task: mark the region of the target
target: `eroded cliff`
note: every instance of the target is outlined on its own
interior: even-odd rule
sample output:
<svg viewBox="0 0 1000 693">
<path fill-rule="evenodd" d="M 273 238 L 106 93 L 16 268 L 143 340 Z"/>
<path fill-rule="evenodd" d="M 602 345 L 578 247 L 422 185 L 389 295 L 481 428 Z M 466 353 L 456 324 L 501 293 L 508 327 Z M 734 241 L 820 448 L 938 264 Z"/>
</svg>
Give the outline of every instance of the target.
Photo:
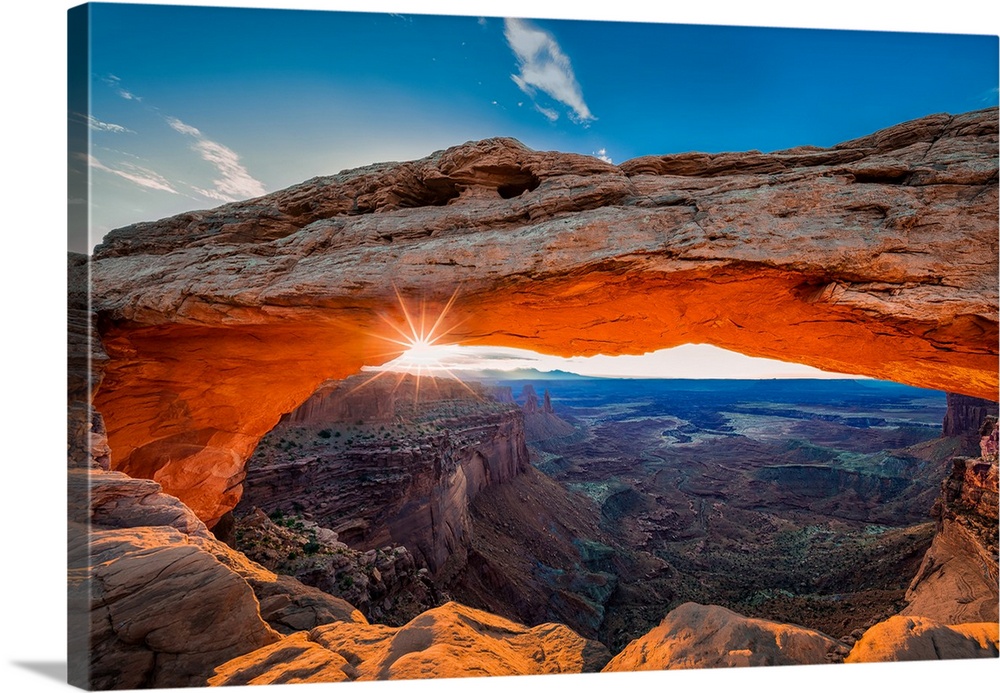
<svg viewBox="0 0 1000 693">
<path fill-rule="evenodd" d="M 942 492 L 932 511 L 937 521 L 937 534 L 907 592 L 908 606 L 900 613 L 904 615 L 928 617 L 945 624 L 998 621 L 998 582 L 998 491 L 997 418 L 988 416 L 981 430 L 981 456 L 977 458 L 955 458 L 951 472 L 942 483 Z"/>
<path fill-rule="evenodd" d="M 362 375 L 322 389 L 264 438 L 248 465 L 245 496 L 239 508 L 308 515 L 311 520 L 328 529 L 353 548 L 366 550 L 401 544 L 411 552 L 419 565 L 437 574 L 462 567 L 471 536 L 470 504 L 484 488 L 510 480 L 529 466 L 521 411 L 516 405 L 497 402 L 483 392 L 452 381 L 404 376 L 372 380 L 373 375 Z"/>
<path fill-rule="evenodd" d="M 461 286 L 447 325 L 454 343 L 524 347 L 555 354 L 640 353 L 691 342 L 993 399 L 997 391 L 997 110 L 954 115 L 933 115 L 826 149 L 806 147 L 770 153 L 687 154 L 640 158 L 617 167 L 586 156 L 532 151 L 507 138 L 468 143 L 411 163 L 378 165 L 317 179 L 254 200 L 115 230 L 95 252 L 92 270 L 95 310 L 109 361 L 98 397 L 118 471 L 158 480 L 211 526 L 239 501 L 244 462 L 265 432 L 329 378 L 342 378 L 399 354 L 384 319 L 404 324 L 396 296 L 436 311 Z"/>
</svg>

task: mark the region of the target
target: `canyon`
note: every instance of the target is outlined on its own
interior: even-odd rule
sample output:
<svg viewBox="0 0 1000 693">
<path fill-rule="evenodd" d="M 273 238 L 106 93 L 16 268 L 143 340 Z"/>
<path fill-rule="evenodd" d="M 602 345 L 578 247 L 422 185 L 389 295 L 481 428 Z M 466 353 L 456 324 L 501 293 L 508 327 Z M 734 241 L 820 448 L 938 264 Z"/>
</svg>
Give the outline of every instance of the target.
<svg viewBox="0 0 1000 693">
<path fill-rule="evenodd" d="M 344 378 L 401 354 L 386 320 L 404 326 L 399 299 L 437 314 L 461 286 L 443 327 L 455 344 L 512 346 L 558 355 L 639 354 L 686 343 L 708 343 L 736 351 L 990 399 L 997 397 L 997 111 L 992 109 L 963 114 L 928 116 L 826 149 L 807 147 L 773 153 L 685 154 L 641 158 L 615 166 L 588 156 L 532 151 L 512 140 L 496 139 L 462 145 L 415 162 L 380 164 L 317 179 L 257 199 L 113 230 L 95 250 L 89 266 L 93 305 L 107 361 L 94 404 L 105 419 L 116 470 L 156 480 L 211 526 L 238 503 L 243 465 L 261 437 L 326 380 Z"/>
<path fill-rule="evenodd" d="M 991 110 L 923 118 L 827 149 L 804 147 L 783 152 L 647 157 L 615 166 L 584 156 L 532 151 L 509 139 L 468 143 L 412 163 L 376 165 L 314 180 L 258 199 L 115 230 L 89 259 L 70 255 L 69 446 L 71 682 L 97 688 L 571 672 L 667 666 L 661 657 L 695 666 L 996 655 L 996 424 L 974 432 L 980 449 L 959 451 L 940 491 L 871 487 L 857 468 L 818 473 L 808 462 L 810 450 L 790 450 L 785 469 L 757 477 L 757 491 L 774 484 L 805 489 L 852 491 L 877 499 L 859 509 L 870 522 L 939 494 L 927 554 L 900 558 L 916 570 L 900 611 L 847 640 L 692 600 L 665 612 L 677 595 L 644 594 L 646 633 L 609 636 L 604 622 L 614 589 L 606 547 L 673 530 L 669 512 L 635 514 L 635 497 L 614 488 L 595 515 L 565 502 L 568 478 L 547 441 L 573 436 L 547 400 L 520 408 L 501 397 L 394 431 L 407 399 L 382 398 L 362 415 L 338 400 L 333 383 L 296 423 L 316 422 L 309 439 L 266 436 L 323 385 L 392 359 L 403 348 L 385 341 L 386 322 L 402 325 L 406 303 L 448 312 L 455 343 L 518 346 L 555 354 L 640 353 L 691 341 L 952 392 L 944 428 L 964 432 L 989 405 L 958 397 L 997 399 L 997 114 Z M 594 539 L 555 543 L 546 589 L 564 598 L 543 605 L 523 563 L 544 544 L 510 508 L 518 506 L 563 521 L 562 530 Z M 293 552 L 328 562 L 314 574 L 365 576 L 366 616 L 351 603 L 280 572 Z M 347 517 L 334 506 L 295 507 L 297 483 L 324 488 L 360 507 L 369 496 L 386 505 Z M 239 535 L 279 541 L 260 563 L 228 545 Z M 289 505 L 280 514 L 251 512 L 257 473 L 261 495 Z M 511 520 L 523 525 L 519 551 L 502 550 Z M 352 446 L 331 457 L 316 452 L 351 432 Z M 514 619 L 493 614 L 502 602 L 528 605 Z M 707 628 L 736 638 L 696 648 Z M 375 482 L 408 475 L 405 494 Z M 692 433 L 680 425 L 664 436 L 681 446 Z M 763 646 L 777 638 L 792 644 L 777 654 Z M 703 475 L 703 495 L 726 482 Z M 925 538 L 900 536 L 896 545 L 915 547 Z M 432 428 L 449 414 L 457 428 Z"/>
</svg>

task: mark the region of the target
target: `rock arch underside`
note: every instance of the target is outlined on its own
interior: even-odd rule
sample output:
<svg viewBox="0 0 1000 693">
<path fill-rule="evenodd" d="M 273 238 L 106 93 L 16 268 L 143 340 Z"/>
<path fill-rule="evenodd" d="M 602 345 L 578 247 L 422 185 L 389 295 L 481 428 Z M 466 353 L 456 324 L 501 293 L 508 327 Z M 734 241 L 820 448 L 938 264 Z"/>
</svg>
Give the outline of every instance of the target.
<svg viewBox="0 0 1000 693">
<path fill-rule="evenodd" d="M 534 151 L 509 138 L 472 142 L 408 163 L 380 164 L 311 180 L 261 198 L 117 229 L 96 249 L 91 262 L 92 307 L 107 357 L 94 403 L 105 419 L 113 469 L 157 481 L 211 526 L 239 501 L 244 464 L 260 437 L 329 378 L 341 378 L 399 355 L 386 322 L 403 323 L 397 293 L 411 309 L 424 303 L 430 316 L 457 295 L 445 320 L 449 343 L 520 347 L 559 355 L 638 354 L 686 343 L 708 343 L 736 351 L 996 400 L 998 381 L 998 258 L 997 110 L 956 115 L 932 115 L 829 148 L 804 146 L 785 151 L 647 156 L 613 166 L 588 156 Z"/>
</svg>

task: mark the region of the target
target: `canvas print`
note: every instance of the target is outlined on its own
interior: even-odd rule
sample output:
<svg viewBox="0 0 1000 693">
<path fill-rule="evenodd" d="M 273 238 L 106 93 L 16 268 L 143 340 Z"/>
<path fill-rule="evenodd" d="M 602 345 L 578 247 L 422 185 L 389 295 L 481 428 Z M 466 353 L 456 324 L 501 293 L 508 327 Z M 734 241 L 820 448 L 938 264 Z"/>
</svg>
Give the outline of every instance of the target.
<svg viewBox="0 0 1000 693">
<path fill-rule="evenodd" d="M 812 675 L 857 663 L 998 657 L 998 41 L 997 36 L 93 3 L 69 11 L 69 679 L 77 687 L 101 690 L 809 665 Z"/>
</svg>

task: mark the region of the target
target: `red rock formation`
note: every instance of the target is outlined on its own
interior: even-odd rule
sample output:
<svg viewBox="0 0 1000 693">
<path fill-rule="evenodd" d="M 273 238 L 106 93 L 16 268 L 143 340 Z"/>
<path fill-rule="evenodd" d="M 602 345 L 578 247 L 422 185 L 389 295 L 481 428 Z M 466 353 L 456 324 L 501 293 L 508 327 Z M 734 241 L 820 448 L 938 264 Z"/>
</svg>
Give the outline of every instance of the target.
<svg viewBox="0 0 1000 693">
<path fill-rule="evenodd" d="M 523 403 L 522 408 L 526 414 L 534 414 L 540 411 L 539 407 L 538 396 L 533 386 L 529 383 L 524 385 L 521 396 Z"/>
<path fill-rule="evenodd" d="M 848 663 L 983 658 L 996 658 L 1000 649 L 1000 638 L 997 623 L 968 623 L 960 625 L 946 625 L 926 618 L 901 616 L 894 616 L 867 630 L 844 661 Z"/>
<path fill-rule="evenodd" d="M 1000 574 L 998 567 L 998 487 L 997 420 L 989 416 L 982 427 L 981 458 L 958 458 L 954 460 L 952 474 L 942 482 L 942 493 L 932 512 L 937 520 L 937 534 L 907 592 L 908 606 L 900 613 L 904 615 L 927 617 L 945 624 L 999 621 L 998 606 Z"/>
<path fill-rule="evenodd" d="M 219 666 L 209 685 L 366 680 L 444 678 L 569 673 L 598 671 L 610 659 L 607 650 L 599 643 L 581 638 L 562 624 L 546 624 L 530 628 L 450 601 L 443 606 L 427 611 L 400 628 L 372 625 L 339 623 L 313 629 L 306 638 L 304 633 Z"/>
<path fill-rule="evenodd" d="M 448 322 L 455 343 L 524 347 L 555 354 L 640 353 L 691 342 L 988 398 L 997 398 L 997 110 L 956 115 L 932 115 L 827 149 L 801 148 L 782 152 L 644 157 L 615 167 L 585 156 L 532 151 L 507 138 L 466 144 L 411 163 L 378 165 L 313 180 L 254 200 L 115 230 L 94 254 L 92 279 L 101 335 L 110 360 L 96 404 L 106 419 L 114 469 L 158 481 L 212 525 L 239 500 L 244 461 L 262 435 L 328 378 L 341 378 L 393 357 L 400 349 L 372 335 L 389 333 L 380 315 L 402 322 L 393 283 L 410 303 L 425 299 L 433 313 L 461 285 Z"/>
<path fill-rule="evenodd" d="M 603 671 L 624 671 L 801 664 L 820 664 L 842 660 L 849 650 L 843 644 L 819 632 L 791 625 L 745 617 L 719 606 L 686 603 L 672 610 L 655 629 L 631 643 L 608 664 Z"/>
<path fill-rule="evenodd" d="M 954 393 L 947 393 L 947 409 L 943 424 L 942 435 L 947 437 L 966 436 L 976 436 L 977 441 L 979 431 L 987 416 L 997 417 L 998 413 L 998 406 L 997 402 Z"/>
<path fill-rule="evenodd" d="M 71 469 L 69 474 L 70 520 L 69 580 L 71 636 L 81 640 L 72 643 L 74 683 L 97 689 L 203 685 L 214 666 L 278 640 L 280 634 L 341 620 L 365 622 L 364 618 L 346 602 L 272 573 L 213 538 L 204 524 L 176 498 L 162 493 L 157 483 L 103 470 Z M 88 503 L 71 502 L 86 497 Z"/>
<path fill-rule="evenodd" d="M 436 573 L 459 564 L 471 537 L 470 504 L 484 488 L 510 480 L 530 465 L 521 412 L 515 405 L 490 401 L 461 383 L 422 377 L 418 402 L 415 379 L 368 382 L 368 376 L 359 376 L 320 391 L 264 439 L 248 465 L 246 492 L 241 508 L 258 507 L 268 512 L 303 513 L 320 525 L 338 532 L 340 540 L 359 550 L 379 549 L 387 545 L 404 545 L 422 566 Z"/>
</svg>

